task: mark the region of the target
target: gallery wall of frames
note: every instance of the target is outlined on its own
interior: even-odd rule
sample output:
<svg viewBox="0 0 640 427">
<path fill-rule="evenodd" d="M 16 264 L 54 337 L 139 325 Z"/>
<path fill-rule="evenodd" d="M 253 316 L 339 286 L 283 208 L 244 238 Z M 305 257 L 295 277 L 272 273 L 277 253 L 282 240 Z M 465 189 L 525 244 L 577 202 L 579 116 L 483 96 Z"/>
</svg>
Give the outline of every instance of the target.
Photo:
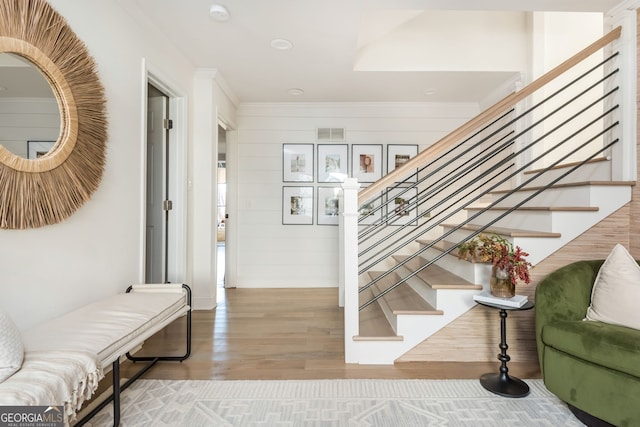
<svg viewBox="0 0 640 427">
<path fill-rule="evenodd" d="M 386 174 L 405 163 L 418 154 L 418 144 L 386 144 L 386 154 L 382 144 L 323 144 L 301 143 L 301 144 L 282 144 L 282 225 L 338 225 L 341 184 L 347 177 L 355 177 L 363 187 L 376 181 Z M 403 195 L 387 205 L 389 209 L 401 209 L 407 196 Z M 396 224 L 406 221 L 415 221 L 416 213 L 406 212 L 400 215 L 402 220 Z M 374 216 L 365 219 L 365 223 L 374 220 Z M 393 191 L 403 191 L 399 188 Z M 392 192 L 388 197 L 394 197 Z M 377 210 L 378 218 L 381 212 Z"/>
</svg>

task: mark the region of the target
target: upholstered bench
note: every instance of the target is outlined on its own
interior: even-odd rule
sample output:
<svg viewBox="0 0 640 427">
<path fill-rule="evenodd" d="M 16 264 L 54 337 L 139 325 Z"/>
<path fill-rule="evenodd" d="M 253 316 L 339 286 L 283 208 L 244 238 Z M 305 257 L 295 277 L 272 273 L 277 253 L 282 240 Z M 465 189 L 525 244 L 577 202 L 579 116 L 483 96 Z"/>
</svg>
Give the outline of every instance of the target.
<svg viewBox="0 0 640 427">
<path fill-rule="evenodd" d="M 0 383 L 0 405 L 56 406 L 64 405 L 66 422 L 74 420 L 77 412 L 85 400 L 91 397 L 104 373 L 111 369 L 113 378 L 113 394 L 93 411 L 77 424 L 81 425 L 110 402 L 114 401 L 114 426 L 119 423 L 120 403 L 120 392 L 157 362 L 161 360 L 182 361 L 189 357 L 191 337 L 191 292 L 187 285 L 162 284 L 158 285 L 135 285 L 129 288 L 126 293 L 111 296 L 81 308 L 26 331 L 21 336 L 24 355 L 19 370 Z M 178 318 L 187 315 L 186 338 L 186 353 L 181 356 L 135 357 L 128 354 L 142 345 L 144 341 Z M 121 358 L 125 356 L 134 361 L 146 361 L 150 362 L 127 382 L 120 387 L 119 365 Z"/>
</svg>

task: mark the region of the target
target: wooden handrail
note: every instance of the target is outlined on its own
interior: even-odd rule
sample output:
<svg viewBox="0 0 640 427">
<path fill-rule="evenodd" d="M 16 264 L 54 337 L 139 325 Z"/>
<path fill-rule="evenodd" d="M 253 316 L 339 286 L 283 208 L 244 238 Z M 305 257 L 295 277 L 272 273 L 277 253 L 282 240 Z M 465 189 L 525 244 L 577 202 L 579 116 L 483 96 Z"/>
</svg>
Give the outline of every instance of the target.
<svg viewBox="0 0 640 427">
<path fill-rule="evenodd" d="M 449 148 L 462 138 L 516 104 L 534 93 L 548 83 L 612 42 L 620 37 L 622 28 L 618 27 L 607 34 L 578 53 L 532 82 L 519 91 L 510 94 L 477 116 L 473 118 L 435 143 L 401 166 L 358 193 L 358 204 L 360 205 L 377 195 L 387 187 L 407 176 L 414 170 L 424 165 L 431 159 Z"/>
</svg>

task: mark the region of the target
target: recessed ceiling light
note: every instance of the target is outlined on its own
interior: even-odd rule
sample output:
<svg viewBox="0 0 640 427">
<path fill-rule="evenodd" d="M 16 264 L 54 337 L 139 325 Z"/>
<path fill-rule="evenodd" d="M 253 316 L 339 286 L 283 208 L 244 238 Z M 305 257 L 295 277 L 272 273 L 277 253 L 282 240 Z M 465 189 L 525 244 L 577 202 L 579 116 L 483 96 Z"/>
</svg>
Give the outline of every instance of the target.
<svg viewBox="0 0 640 427">
<path fill-rule="evenodd" d="M 285 39 L 277 38 L 278 39 L 273 39 L 270 44 L 272 48 L 280 50 L 289 50 L 293 48 L 293 43 L 290 41 Z"/>
<path fill-rule="evenodd" d="M 209 12 L 212 19 L 219 22 L 227 22 L 230 16 L 228 11 L 224 6 L 217 4 L 215 4 L 210 7 L 210 11 Z"/>
<path fill-rule="evenodd" d="M 290 88 L 292 89 L 288 89 L 287 93 L 290 95 L 295 96 L 299 96 L 303 94 L 304 92 L 304 90 L 299 88 Z"/>
</svg>

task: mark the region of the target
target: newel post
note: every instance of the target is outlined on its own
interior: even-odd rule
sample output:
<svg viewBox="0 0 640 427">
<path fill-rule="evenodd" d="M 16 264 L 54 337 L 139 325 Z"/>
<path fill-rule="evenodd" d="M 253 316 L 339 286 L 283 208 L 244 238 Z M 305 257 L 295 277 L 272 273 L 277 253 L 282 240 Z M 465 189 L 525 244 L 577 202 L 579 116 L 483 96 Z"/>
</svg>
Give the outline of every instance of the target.
<svg viewBox="0 0 640 427">
<path fill-rule="evenodd" d="M 610 26 L 622 26 L 621 37 L 612 43 L 613 50 L 617 50 L 621 53 L 612 66 L 620 70 L 617 84 L 623 89 L 617 91 L 614 100 L 622 106 L 617 113 L 622 125 L 615 131 L 620 139 L 619 143 L 613 146 L 610 154 L 612 162 L 612 181 L 635 181 L 637 177 L 637 71 L 637 11 L 628 9 L 624 7 L 615 7 L 608 16 Z"/>
<path fill-rule="evenodd" d="M 340 279 L 339 286 L 339 305 L 344 307 L 345 337 L 345 363 L 357 363 L 357 357 L 353 337 L 359 335 L 358 266 L 358 193 L 360 185 L 355 178 L 348 178 L 342 185 L 343 191 L 340 206 L 339 258 Z"/>
</svg>

